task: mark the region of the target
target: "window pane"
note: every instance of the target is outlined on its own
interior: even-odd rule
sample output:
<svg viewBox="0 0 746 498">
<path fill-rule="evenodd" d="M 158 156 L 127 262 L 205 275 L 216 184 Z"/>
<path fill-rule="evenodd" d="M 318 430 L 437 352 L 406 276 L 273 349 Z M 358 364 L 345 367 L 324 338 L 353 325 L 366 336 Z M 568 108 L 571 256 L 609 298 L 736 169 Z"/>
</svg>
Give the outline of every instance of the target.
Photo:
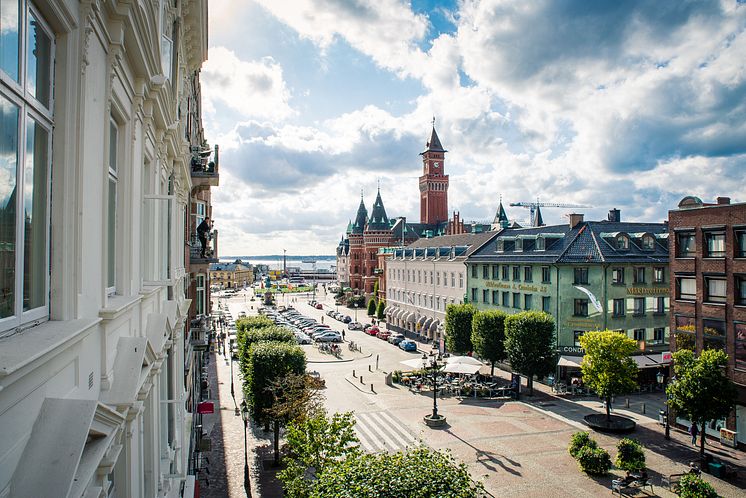
<svg viewBox="0 0 746 498">
<path fill-rule="evenodd" d="M 15 301 L 16 235 L 16 217 L 18 145 L 18 123 L 19 111 L 18 107 L 0 95 L 0 158 L 0 261 L 2 268 L 0 275 L 0 319 L 14 315 Z M 6 15 L 7 2 L 3 1 L 2 6 L 2 16 Z M 1 40 L 5 43 L 5 34 Z"/>
<path fill-rule="evenodd" d="M 735 335 L 735 359 L 737 368 L 746 368 L 746 324 L 742 323 L 734 323 Z"/>
<path fill-rule="evenodd" d="M 115 259 L 116 247 L 115 245 L 116 239 L 115 235 L 116 231 L 116 194 L 117 187 L 116 180 L 109 178 L 108 201 L 107 254 L 107 287 L 115 287 Z"/>
<path fill-rule="evenodd" d="M 167 79 L 171 79 L 172 55 L 172 51 L 173 43 L 171 39 L 164 35 L 161 40 L 161 50 L 162 70 L 164 75 Z"/>
<path fill-rule="evenodd" d="M 117 156 L 118 134 L 117 126 L 114 122 L 110 122 L 110 127 L 109 155 L 109 169 L 115 174 L 117 170 Z"/>
<path fill-rule="evenodd" d="M 31 118 L 27 118 L 26 129 L 26 152 L 24 178 L 24 231 L 25 235 L 24 248 L 24 270 L 23 307 L 25 311 L 45 305 L 46 301 L 46 285 L 47 229 L 46 224 L 48 199 L 47 191 L 48 132 Z"/>
<path fill-rule="evenodd" d="M 711 302 L 726 302 L 726 281 L 717 279 L 707 279 L 707 292 L 708 290 L 707 300 Z"/>
<path fill-rule="evenodd" d="M 51 40 L 32 13 L 29 13 L 28 37 L 27 68 L 27 88 L 30 94 L 46 107 L 49 107 L 50 101 L 51 52 Z"/>
<path fill-rule="evenodd" d="M 18 83 L 19 79 L 19 60 L 20 32 L 19 28 L 20 16 L 20 10 L 22 3 L 16 0 L 0 0 L 0 68 L 11 78 Z"/>
</svg>

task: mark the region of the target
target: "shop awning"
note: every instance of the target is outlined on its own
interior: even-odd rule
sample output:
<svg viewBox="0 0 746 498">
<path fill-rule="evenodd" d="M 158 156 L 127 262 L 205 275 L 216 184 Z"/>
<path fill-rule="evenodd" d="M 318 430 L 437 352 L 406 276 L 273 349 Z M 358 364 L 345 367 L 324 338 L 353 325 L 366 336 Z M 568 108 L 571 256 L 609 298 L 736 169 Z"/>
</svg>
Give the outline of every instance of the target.
<svg viewBox="0 0 746 498">
<path fill-rule="evenodd" d="M 429 318 L 427 318 L 427 319 L 422 326 L 422 328 L 424 331 L 428 331 L 434 319 L 431 317 Z"/>
<path fill-rule="evenodd" d="M 424 315 L 417 320 L 417 326 L 418 324 L 421 328 L 423 326 L 428 317 Z"/>
<path fill-rule="evenodd" d="M 405 321 L 406 321 L 413 324 L 416 322 L 416 316 L 414 312 L 410 312 L 406 317 Z"/>
<path fill-rule="evenodd" d="M 569 356 L 561 355 L 558 362 L 558 366 L 576 368 L 580 368 L 582 359 L 582 357 L 576 356 Z"/>
<path fill-rule="evenodd" d="M 437 319 L 436 319 L 431 323 L 430 328 L 430 330 L 434 331 L 433 332 L 437 331 L 439 326 L 440 326 L 440 321 Z"/>
<path fill-rule="evenodd" d="M 662 357 L 662 353 L 652 354 L 636 355 L 631 358 L 636 362 L 639 369 L 650 368 L 663 368 L 669 366 L 670 361 L 664 361 Z"/>
</svg>

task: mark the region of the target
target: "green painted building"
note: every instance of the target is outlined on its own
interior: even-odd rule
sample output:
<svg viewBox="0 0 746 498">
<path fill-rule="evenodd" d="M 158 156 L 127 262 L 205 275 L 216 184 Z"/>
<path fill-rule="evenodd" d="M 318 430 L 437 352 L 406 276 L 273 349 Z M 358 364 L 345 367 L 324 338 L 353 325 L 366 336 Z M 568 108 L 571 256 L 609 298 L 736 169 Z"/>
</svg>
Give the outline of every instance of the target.
<svg viewBox="0 0 746 498">
<path fill-rule="evenodd" d="M 635 358 L 641 368 L 655 368 L 663 361 L 661 353 L 668 351 L 669 321 L 668 225 L 663 223 L 632 223 L 619 221 L 619 211 L 613 209 L 605 221 L 583 221 L 582 215 L 571 215 L 571 224 L 528 228 L 504 228 L 495 238 L 472 253 L 466 261 L 467 271 L 466 300 L 481 310 L 497 309 L 510 313 L 526 310 L 540 310 L 553 315 L 557 324 L 557 341 L 561 366 L 578 366 L 583 352 L 578 340 L 584 332 L 608 329 L 621 331 L 637 341 L 645 354 Z"/>
</svg>

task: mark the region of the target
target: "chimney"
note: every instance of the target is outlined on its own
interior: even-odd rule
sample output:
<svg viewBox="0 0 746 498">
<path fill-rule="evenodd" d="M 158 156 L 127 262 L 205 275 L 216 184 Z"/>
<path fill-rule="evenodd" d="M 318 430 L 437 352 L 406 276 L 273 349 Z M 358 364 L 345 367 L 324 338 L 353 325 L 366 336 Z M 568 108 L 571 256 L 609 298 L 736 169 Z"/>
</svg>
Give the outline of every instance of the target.
<svg viewBox="0 0 746 498">
<path fill-rule="evenodd" d="M 584 216 L 583 214 L 574 213 L 570 213 L 572 214 L 569 214 L 570 224 L 570 228 L 574 228 L 578 225 L 583 222 Z"/>
<path fill-rule="evenodd" d="M 717 197 L 717 204 L 720 205 L 726 205 L 730 204 L 730 198 L 728 197 Z"/>
<path fill-rule="evenodd" d="M 608 221 L 611 222 L 619 222 L 621 221 L 620 210 L 615 208 L 614 208 L 610 210 L 609 209 L 608 217 Z"/>
</svg>

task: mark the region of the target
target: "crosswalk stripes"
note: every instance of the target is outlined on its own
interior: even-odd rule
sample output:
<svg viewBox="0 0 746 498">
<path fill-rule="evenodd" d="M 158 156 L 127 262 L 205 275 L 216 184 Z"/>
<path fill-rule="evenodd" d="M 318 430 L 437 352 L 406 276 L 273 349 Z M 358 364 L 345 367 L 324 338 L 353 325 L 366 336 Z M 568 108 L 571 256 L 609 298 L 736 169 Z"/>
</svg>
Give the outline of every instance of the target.
<svg viewBox="0 0 746 498">
<path fill-rule="evenodd" d="M 375 453 L 383 451 L 389 452 L 393 452 L 417 445 L 418 441 L 403 425 L 388 413 L 384 411 L 378 411 L 376 412 L 356 413 L 357 422 L 355 427 L 362 449 L 370 453 Z"/>
</svg>

